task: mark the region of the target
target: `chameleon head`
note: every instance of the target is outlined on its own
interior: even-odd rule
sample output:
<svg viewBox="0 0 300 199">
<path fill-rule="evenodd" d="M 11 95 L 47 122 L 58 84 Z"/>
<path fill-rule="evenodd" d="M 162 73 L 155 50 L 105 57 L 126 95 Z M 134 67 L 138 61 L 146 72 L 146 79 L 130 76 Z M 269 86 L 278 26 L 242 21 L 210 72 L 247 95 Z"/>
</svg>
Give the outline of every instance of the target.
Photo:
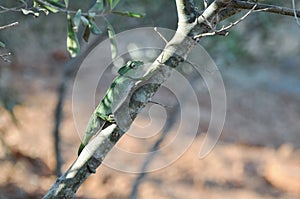
<svg viewBox="0 0 300 199">
<path fill-rule="evenodd" d="M 126 74 L 127 72 L 133 69 L 137 68 L 142 65 L 145 64 L 141 61 L 128 61 L 125 66 L 121 67 L 118 71 L 119 74 L 122 75 Z"/>
<path fill-rule="evenodd" d="M 142 61 L 128 61 L 126 65 L 128 65 L 128 67 L 130 67 L 132 69 L 140 66 L 144 64 Z"/>
</svg>

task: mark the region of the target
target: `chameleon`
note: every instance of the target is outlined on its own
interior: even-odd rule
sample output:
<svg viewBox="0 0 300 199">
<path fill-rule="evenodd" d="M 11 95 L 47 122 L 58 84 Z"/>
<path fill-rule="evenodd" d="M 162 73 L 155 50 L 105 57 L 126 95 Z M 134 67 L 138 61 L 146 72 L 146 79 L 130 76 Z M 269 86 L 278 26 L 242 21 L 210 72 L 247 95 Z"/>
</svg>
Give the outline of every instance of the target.
<svg viewBox="0 0 300 199">
<path fill-rule="evenodd" d="M 88 143 L 93 136 L 97 134 L 104 126 L 108 124 L 115 123 L 115 119 L 113 113 L 118 107 L 121 103 L 123 99 L 127 96 L 130 90 L 134 85 L 136 81 L 142 79 L 141 77 L 144 72 L 143 65 L 145 64 L 141 61 L 128 61 L 125 65 L 118 70 L 118 75 L 113 81 L 110 87 L 107 91 L 104 97 L 95 110 L 89 120 L 87 127 L 86 132 L 83 138 L 80 146 L 78 150 L 78 156 L 83 149 Z"/>
</svg>

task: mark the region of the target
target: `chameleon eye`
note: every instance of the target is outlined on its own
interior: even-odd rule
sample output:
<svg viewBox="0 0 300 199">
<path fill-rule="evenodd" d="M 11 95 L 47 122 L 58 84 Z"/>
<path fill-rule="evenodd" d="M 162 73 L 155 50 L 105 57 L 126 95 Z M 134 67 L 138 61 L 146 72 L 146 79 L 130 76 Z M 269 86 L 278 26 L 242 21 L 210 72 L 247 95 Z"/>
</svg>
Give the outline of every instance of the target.
<svg viewBox="0 0 300 199">
<path fill-rule="evenodd" d="M 135 67 L 135 63 L 132 63 L 130 66 L 130 68 L 134 68 Z"/>
</svg>

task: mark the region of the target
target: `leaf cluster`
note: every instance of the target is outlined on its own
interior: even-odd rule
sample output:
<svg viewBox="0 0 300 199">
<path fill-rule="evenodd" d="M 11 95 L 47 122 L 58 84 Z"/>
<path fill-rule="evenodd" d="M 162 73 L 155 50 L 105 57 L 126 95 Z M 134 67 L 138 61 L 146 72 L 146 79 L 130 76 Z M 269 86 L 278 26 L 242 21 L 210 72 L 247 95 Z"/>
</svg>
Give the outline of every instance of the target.
<svg viewBox="0 0 300 199">
<path fill-rule="evenodd" d="M 50 13 L 65 13 L 67 20 L 67 49 L 71 57 L 76 57 L 80 51 L 80 47 L 78 31 L 80 26 L 84 26 L 84 32 L 82 37 L 85 42 L 88 42 L 91 34 L 100 35 L 106 32 L 110 40 L 111 44 L 112 57 L 114 58 L 117 54 L 117 44 L 115 40 L 115 32 L 113 26 L 106 17 L 111 14 L 128 17 L 141 18 L 145 15 L 130 11 L 123 11 L 115 10 L 115 8 L 120 2 L 120 0 L 96 0 L 93 5 L 91 5 L 89 9 L 85 11 L 81 9 L 73 10 L 69 8 L 69 0 L 33 0 L 33 8 L 27 9 L 23 8 L 21 9 L 22 13 L 26 15 L 31 14 L 37 17 L 42 13 L 44 13 L 47 15 Z M 104 23 L 105 21 L 106 31 L 102 30 L 97 24 L 96 19 L 98 16 Z"/>
</svg>

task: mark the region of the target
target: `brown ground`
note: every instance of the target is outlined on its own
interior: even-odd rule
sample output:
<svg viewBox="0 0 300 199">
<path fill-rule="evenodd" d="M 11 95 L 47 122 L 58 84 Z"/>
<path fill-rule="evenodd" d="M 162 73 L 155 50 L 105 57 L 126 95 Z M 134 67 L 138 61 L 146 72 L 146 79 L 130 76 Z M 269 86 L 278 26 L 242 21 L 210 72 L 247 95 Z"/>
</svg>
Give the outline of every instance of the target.
<svg viewBox="0 0 300 199">
<path fill-rule="evenodd" d="M 210 154 L 204 159 L 198 159 L 199 147 L 203 139 L 203 133 L 195 139 L 192 145 L 177 161 L 165 168 L 147 174 L 140 185 L 138 194 L 138 198 L 146 199 L 151 198 L 183 198 L 196 199 L 200 198 L 213 199 L 223 198 L 250 199 L 268 198 L 289 199 L 295 199 L 300 197 L 300 149 L 292 146 L 300 140 L 295 140 L 291 143 L 276 140 L 276 144 L 281 142 L 280 147 L 273 146 L 268 143 L 264 146 L 260 143 L 256 144 L 244 137 L 247 132 L 229 132 L 225 127 L 222 139 Z M 23 96 L 24 104 L 15 108 L 15 112 L 19 122 L 18 128 L 13 124 L 8 114 L 1 114 L 0 119 L 1 138 L 3 143 L 0 149 L 1 160 L 0 165 L 1 170 L 0 181 L 0 198 L 40 198 L 50 187 L 56 178 L 53 174 L 55 169 L 55 162 L 53 148 L 53 140 L 51 134 L 53 126 L 53 111 L 56 100 L 54 83 L 56 78 L 31 81 L 28 85 L 24 84 L 19 87 L 28 90 Z M 95 175 L 91 176 L 85 184 L 79 189 L 78 196 L 85 198 L 128 198 L 133 184 L 139 174 L 131 174 L 117 171 L 106 166 L 101 166 Z M 76 157 L 77 148 L 80 141 L 74 127 L 70 98 L 68 98 L 65 108 L 64 124 L 62 130 L 63 150 L 63 156 L 65 160 L 64 171 L 69 167 Z M 120 146 L 125 146 L 135 151 L 146 151 L 145 147 L 125 138 L 121 140 Z M 243 135 L 234 140 L 236 134 Z M 129 163 L 124 161 L 119 163 L 125 165 Z M 252 137 L 256 136 L 254 131 Z M 297 138 L 297 135 L 291 135 Z"/>
</svg>

